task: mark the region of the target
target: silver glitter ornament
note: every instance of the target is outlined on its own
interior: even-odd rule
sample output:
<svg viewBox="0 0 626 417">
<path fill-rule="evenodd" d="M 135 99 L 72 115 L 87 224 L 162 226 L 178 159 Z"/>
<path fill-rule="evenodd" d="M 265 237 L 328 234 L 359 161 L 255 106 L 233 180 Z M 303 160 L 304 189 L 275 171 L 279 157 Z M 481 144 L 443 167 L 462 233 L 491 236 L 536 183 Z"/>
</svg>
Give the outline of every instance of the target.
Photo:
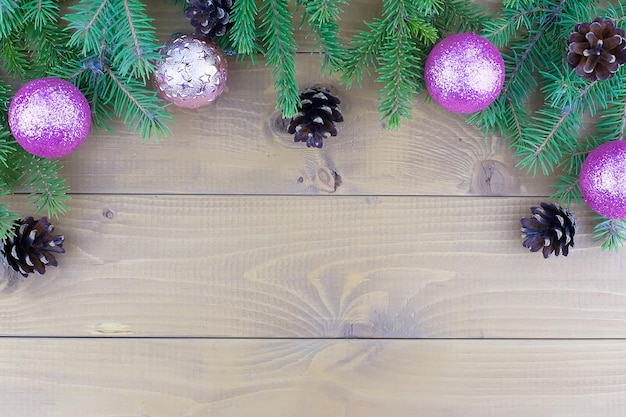
<svg viewBox="0 0 626 417">
<path fill-rule="evenodd" d="M 213 102 L 223 91 L 226 85 L 228 68 L 226 58 L 223 53 L 214 42 L 188 35 L 179 35 L 167 41 L 160 51 L 163 57 L 161 61 L 157 63 L 154 75 L 154 82 L 161 97 L 177 106 L 187 108 L 197 108 Z"/>
</svg>

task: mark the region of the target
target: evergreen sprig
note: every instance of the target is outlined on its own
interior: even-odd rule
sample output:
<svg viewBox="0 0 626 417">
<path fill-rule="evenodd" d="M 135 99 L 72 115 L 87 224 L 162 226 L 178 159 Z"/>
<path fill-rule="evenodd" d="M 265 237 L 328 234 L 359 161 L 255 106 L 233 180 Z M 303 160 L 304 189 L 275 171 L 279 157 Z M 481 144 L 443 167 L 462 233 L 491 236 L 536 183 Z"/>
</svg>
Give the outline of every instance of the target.
<svg viewBox="0 0 626 417">
<path fill-rule="evenodd" d="M 505 63 L 506 76 L 502 94 L 490 107 L 471 116 L 468 121 L 487 131 L 499 134 L 506 139 L 518 158 L 518 165 L 530 175 L 558 173 L 553 198 L 563 204 L 582 201 L 578 178 L 582 164 L 588 153 L 603 142 L 626 138 L 626 78 L 622 69 L 608 81 L 591 81 L 577 76 L 567 63 L 567 40 L 578 22 L 591 22 L 596 16 L 613 18 L 619 27 L 625 24 L 623 2 L 601 8 L 595 0 L 504 0 L 500 17 L 484 24 L 483 35 L 501 49 Z M 624 239 L 626 229 L 620 221 L 600 219 L 593 236 L 603 241 L 602 248 L 615 250 Z"/>
<path fill-rule="evenodd" d="M 161 137 L 169 131 L 167 125 L 171 117 L 164 109 L 163 103 L 147 84 L 154 68 L 154 64 L 160 57 L 154 27 L 145 12 L 145 3 L 138 0 L 82 0 L 70 7 L 64 18 L 68 25 L 61 25 L 59 2 L 54 0 L 26 0 L 22 1 L 0 0 L 0 70 L 11 77 L 12 82 L 17 84 L 45 76 L 54 76 L 71 81 L 78 86 L 89 100 L 95 125 L 106 128 L 113 117 L 119 118 L 143 137 Z M 6 82 L 0 82 L 0 196 L 23 190 L 28 191 L 28 199 L 38 211 L 43 211 L 50 217 L 57 217 L 68 211 L 69 188 L 60 174 L 61 166 L 58 161 L 36 157 L 24 151 L 10 134 L 7 121 L 7 114 L 12 92 Z M 6 204 L 0 204 L 0 239 L 4 239 L 19 216 L 11 211 Z"/>
<path fill-rule="evenodd" d="M 380 102 L 379 111 L 389 127 L 395 129 L 400 127 L 402 118 L 411 119 L 411 101 L 425 88 L 423 80 L 423 64 L 433 45 L 445 35 L 453 31 L 477 31 L 488 18 L 483 9 L 467 0 L 433 0 L 418 2 L 406 0 L 383 0 L 381 17 L 365 23 L 366 28 L 359 31 L 349 43 L 341 78 L 342 82 L 349 87 L 355 82 L 360 84 L 365 74 L 376 73 L 378 82 L 383 84 L 378 94 Z"/>
<path fill-rule="evenodd" d="M 346 58 L 346 50 L 340 37 L 340 28 L 338 24 L 342 11 L 341 6 L 347 5 L 346 0 L 302 0 L 304 7 L 304 20 L 310 25 L 311 29 L 309 33 L 313 33 L 317 41 L 317 45 L 324 57 L 322 64 L 322 71 L 327 71 L 331 74 L 340 71 Z"/>
<path fill-rule="evenodd" d="M 66 184 L 65 179 L 59 175 L 59 171 L 62 167 L 57 160 L 51 159 L 45 159 L 29 154 L 24 151 L 19 151 L 22 161 L 19 163 L 27 168 L 18 180 L 30 190 L 29 198 L 38 211 L 47 211 L 47 215 L 51 217 L 57 217 L 66 213 L 69 209 L 67 202 L 69 198 L 68 192 L 69 188 Z"/>
<path fill-rule="evenodd" d="M 262 31 L 262 42 L 264 47 L 267 64 L 273 67 L 272 72 L 277 98 L 276 108 L 282 111 L 284 118 L 292 118 L 298 111 L 300 102 L 298 93 L 299 93 L 296 79 L 295 56 L 297 50 L 294 35 L 294 26 L 288 0 L 265 0 L 260 10 L 261 18 L 260 30 Z"/>
<path fill-rule="evenodd" d="M 597 223 L 594 227 L 592 237 L 595 241 L 601 242 L 601 249 L 604 250 L 617 252 L 622 245 L 626 242 L 626 220 L 608 219 L 601 216 L 596 217 Z"/>
<path fill-rule="evenodd" d="M 235 50 L 243 56 L 249 56 L 253 58 L 257 52 L 261 52 L 261 48 L 257 41 L 257 35 L 256 18 L 258 11 L 255 0 L 238 0 L 233 3 L 233 7 L 231 11 L 231 20 L 233 24 L 229 32 L 229 36 Z"/>
<path fill-rule="evenodd" d="M 159 58 L 158 50 L 159 46 L 151 20 L 145 13 L 145 5 L 139 0 L 82 0 L 72 7 L 64 19 L 68 21 L 68 28 L 72 34 L 67 46 L 81 50 L 78 58 L 56 70 L 55 74 L 64 78 L 69 78 L 82 87 L 92 108 L 97 110 L 93 119 L 98 126 L 103 126 L 112 113 L 121 118 L 132 129 L 145 138 L 151 137 L 160 138 L 170 132 L 167 124 L 171 119 L 170 114 L 165 110 L 162 102 L 153 91 L 146 88 L 147 81 L 151 76 L 155 63 Z"/>
</svg>

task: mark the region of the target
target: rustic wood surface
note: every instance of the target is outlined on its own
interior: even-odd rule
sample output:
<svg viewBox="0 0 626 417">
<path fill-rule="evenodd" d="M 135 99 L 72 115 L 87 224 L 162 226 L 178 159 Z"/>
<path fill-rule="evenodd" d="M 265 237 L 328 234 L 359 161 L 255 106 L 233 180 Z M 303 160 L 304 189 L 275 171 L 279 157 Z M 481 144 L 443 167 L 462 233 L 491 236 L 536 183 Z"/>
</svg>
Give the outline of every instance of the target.
<svg viewBox="0 0 626 417">
<path fill-rule="evenodd" d="M 606 254 L 591 237 L 593 214 L 586 206 L 574 206 L 580 226 L 571 256 L 545 259 L 522 248 L 518 220 L 549 195 L 553 178 L 525 176 L 502 139 L 484 136 L 464 123 L 464 117 L 448 113 L 418 97 L 412 116 L 400 131 L 390 131 L 378 120 L 375 79 L 366 79 L 361 88 L 346 89 L 335 78 L 319 76 L 319 57 L 306 52 L 314 45 L 299 32 L 298 79 L 302 87 L 322 82 L 340 93 L 345 121 L 321 151 L 294 144 L 276 110 L 269 67 L 230 61 L 229 89 L 213 106 L 198 111 L 170 108 L 175 120 L 172 136 L 158 143 L 143 140 L 116 124 L 114 133 L 95 132 L 79 150 L 61 161 L 72 191 L 71 212 L 54 222 L 67 239 L 60 267 L 24 280 L 4 270 L 0 275 L 0 400 L 2 417 L 77 417 L 402 416 L 621 417 L 626 415 L 626 251 Z M 189 27 L 177 8 L 164 1 L 148 2 L 161 39 Z M 341 30 L 347 39 L 380 11 L 380 2 L 357 0 L 345 14 Z M 33 214 L 23 194 L 8 199 L 20 213 Z M 480 1 L 494 11 L 499 1 Z"/>
</svg>

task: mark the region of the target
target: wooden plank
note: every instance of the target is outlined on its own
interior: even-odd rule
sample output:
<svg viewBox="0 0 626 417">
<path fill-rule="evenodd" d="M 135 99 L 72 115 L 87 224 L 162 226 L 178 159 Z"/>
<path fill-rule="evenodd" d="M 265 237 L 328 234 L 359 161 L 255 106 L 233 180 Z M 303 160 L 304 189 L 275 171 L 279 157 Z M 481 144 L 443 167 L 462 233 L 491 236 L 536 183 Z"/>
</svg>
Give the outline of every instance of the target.
<svg viewBox="0 0 626 417">
<path fill-rule="evenodd" d="M 537 199 L 522 198 L 210 196 L 149 196 L 89 195 L 73 198 L 71 214 L 58 222 L 58 229 L 66 235 L 68 253 L 60 259 L 61 268 L 52 269 L 44 276 L 13 282 L 5 279 L 0 297 L 0 335 L 93 336 L 125 335 L 132 336 L 336 337 L 501 338 L 623 337 L 626 331 L 626 253 L 603 253 L 591 239 L 591 211 L 578 209 L 580 228 L 571 256 L 545 260 L 521 247 L 519 217 L 529 216 L 529 207 L 538 203 Z"/>
<path fill-rule="evenodd" d="M 464 416 L 469 417 L 521 416 L 622 417 L 626 406 L 626 343 L 622 341 L 403 341 L 366 340 L 346 341 L 314 340 L 204 340 L 0 339 L 0 397 L 4 415 L 15 417 L 141 416 L 160 417 L 309 416 L 412 417 L 418 415 L 434 417 Z"/>
<path fill-rule="evenodd" d="M 291 136 L 285 133 L 286 124 L 275 110 L 275 95 L 270 71 L 261 60 L 255 66 L 230 59 L 229 85 L 226 92 L 212 107 L 196 110 L 170 108 L 175 121 L 167 141 L 146 143 L 118 123 L 111 125 L 115 133 L 94 132 L 79 151 L 63 159 L 64 173 L 74 193 L 109 193 L 314 194 L 318 193 L 404 195 L 544 195 L 552 193 L 548 186 L 552 179 L 527 177 L 515 167 L 516 161 L 499 138 L 487 138 L 464 123 L 465 116 L 448 113 L 432 103 L 425 104 L 421 96 L 416 99 L 412 121 L 404 122 L 401 132 L 389 131 L 378 119 L 376 92 L 382 87 L 372 77 L 365 79 L 362 86 L 348 90 L 339 84 L 337 77 L 320 76 L 320 57 L 304 52 L 297 57 L 297 78 L 301 88 L 318 83 L 330 85 L 341 96 L 345 122 L 339 125 L 339 137 L 328 139 L 323 150 L 307 149 L 303 144 L 294 144 Z M 192 28 L 175 5 L 151 2 L 148 11 L 155 20 L 159 39 L 165 40 L 174 32 L 185 32 Z M 354 0 L 343 15 L 341 25 L 345 39 L 351 38 L 357 30 L 363 28 L 363 21 L 380 15 L 380 3 L 366 0 Z M 313 40 L 306 40 L 300 30 L 297 35 L 305 51 L 310 50 Z M 494 0 L 480 1 L 493 10 Z"/>
<path fill-rule="evenodd" d="M 118 124 L 113 126 L 114 134 L 92 134 L 77 152 L 61 159 L 66 168 L 63 173 L 75 193 L 162 193 L 303 194 L 331 193 L 357 195 L 379 194 L 440 195 L 547 195 L 553 193 L 548 185 L 553 179 L 544 177 L 530 178 L 514 166 L 517 162 L 500 138 L 484 136 L 464 122 L 465 117 L 446 112 L 433 103 L 424 103 L 421 96 L 414 103 L 413 120 L 404 122 L 401 131 L 389 131 L 378 119 L 376 92 L 381 85 L 368 78 L 361 88 L 346 89 L 335 80 L 319 76 L 319 57 L 301 54 L 298 58 L 298 80 L 301 87 L 321 82 L 334 88 L 341 97 L 345 121 L 339 125 L 339 136 L 328 139 L 322 149 L 307 149 L 303 143 L 295 144 L 291 135 L 286 133 L 286 123 L 275 110 L 275 100 L 269 67 L 232 63 L 228 90 L 212 107 L 193 110 L 169 107 L 174 117 L 173 133 L 163 142 L 144 141 Z M 341 177 L 340 186 L 336 187 L 335 172 Z"/>
</svg>

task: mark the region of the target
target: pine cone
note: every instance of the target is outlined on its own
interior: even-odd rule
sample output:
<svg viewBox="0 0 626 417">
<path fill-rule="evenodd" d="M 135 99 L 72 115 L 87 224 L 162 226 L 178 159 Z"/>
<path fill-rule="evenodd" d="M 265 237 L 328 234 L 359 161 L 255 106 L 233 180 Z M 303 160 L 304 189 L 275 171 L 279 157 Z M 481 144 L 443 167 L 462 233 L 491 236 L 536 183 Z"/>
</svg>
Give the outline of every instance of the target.
<svg viewBox="0 0 626 417">
<path fill-rule="evenodd" d="M 597 17 L 591 22 L 580 23 L 576 25 L 574 31 L 568 38 L 569 51 L 568 60 L 570 67 L 575 68 L 577 75 L 593 80 L 605 80 L 613 76 L 622 64 L 626 63 L 626 52 L 625 31 L 616 27 L 612 19 Z"/>
<path fill-rule="evenodd" d="M 531 211 L 533 215 L 531 218 L 524 218 L 520 220 L 524 240 L 523 246 L 530 249 L 532 253 L 542 250 L 544 258 L 548 258 L 553 251 L 557 257 L 561 251 L 564 256 L 568 256 L 569 248 L 574 246 L 574 237 L 577 225 L 575 217 L 567 210 L 555 204 L 542 202 L 539 207 L 531 207 Z"/>
<path fill-rule="evenodd" d="M 18 221 L 14 228 L 14 235 L 10 236 L 3 241 L 0 241 L 0 254 L 7 265 L 25 277 L 34 272 L 44 275 L 46 266 L 56 266 L 59 264 L 52 253 L 66 253 L 63 248 L 64 236 L 60 235 L 53 235 L 54 226 L 48 222 L 47 217 L 43 217 L 36 222 L 32 217 L 28 217 Z"/>
<path fill-rule="evenodd" d="M 229 21 L 230 13 L 233 4 L 233 0 L 186 0 L 190 4 L 184 11 L 185 17 L 190 20 L 191 25 L 196 28 L 196 35 L 211 39 L 215 37 L 223 36 L 231 25 Z"/>
<path fill-rule="evenodd" d="M 291 134 L 295 133 L 294 142 L 306 142 L 307 147 L 314 147 L 321 148 L 323 145 L 323 140 L 328 137 L 337 135 L 337 131 L 334 122 L 343 122 L 343 117 L 338 107 L 340 102 L 339 98 L 332 94 L 329 89 L 321 86 L 313 86 L 306 89 L 300 93 L 301 105 L 301 110 L 291 121 L 287 130 Z"/>
</svg>

